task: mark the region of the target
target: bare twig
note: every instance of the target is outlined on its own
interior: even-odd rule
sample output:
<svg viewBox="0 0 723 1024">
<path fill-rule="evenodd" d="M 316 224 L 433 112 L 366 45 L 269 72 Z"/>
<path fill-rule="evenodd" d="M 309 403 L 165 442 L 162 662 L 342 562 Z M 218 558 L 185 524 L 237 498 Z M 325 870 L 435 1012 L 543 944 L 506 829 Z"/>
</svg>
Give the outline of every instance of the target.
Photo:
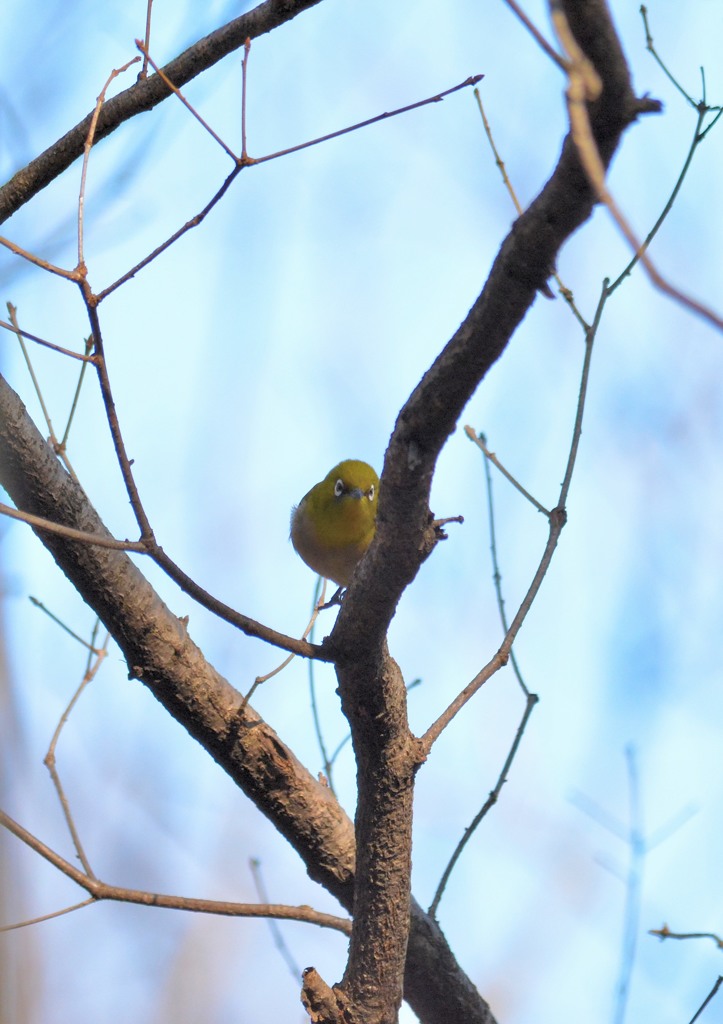
<svg viewBox="0 0 723 1024">
<path fill-rule="evenodd" d="M 255 38 L 290 20 L 316 4 L 320 0 L 290 0 L 281 4 L 266 0 L 194 43 L 164 67 L 164 72 L 177 85 L 182 86 L 216 64 L 230 53 L 242 46 L 247 37 Z M 5 220 L 82 155 L 91 114 L 10 179 L 0 190 L 0 221 Z M 105 138 L 126 121 L 153 108 L 168 98 L 169 90 L 160 77 L 154 75 L 139 81 L 107 102 L 102 112 L 96 138 Z"/>
<path fill-rule="evenodd" d="M 488 511 L 488 518 L 490 538 L 490 545 L 493 573 L 493 581 L 503 632 L 506 633 L 509 628 L 502 589 L 502 579 L 497 556 L 496 531 L 494 509 L 492 475 L 490 471 L 490 460 L 485 458 L 484 465 Z M 514 651 L 510 651 L 510 661 L 519 685 L 526 699 L 530 699 L 530 692 L 523 679 Z"/>
<path fill-rule="evenodd" d="M 68 438 L 73 419 L 76 411 L 82 386 L 85 378 L 85 374 L 88 363 L 87 360 L 82 362 L 81 368 L 64 433 L 60 443 L 60 450 L 65 453 Z M 86 356 L 89 356 L 94 346 L 94 342 L 92 336 L 85 341 L 86 351 Z"/>
<path fill-rule="evenodd" d="M 500 172 L 502 179 L 518 215 L 523 214 L 523 209 L 520 203 L 513 185 L 508 175 L 505 164 L 497 148 L 487 116 L 482 102 L 480 90 L 475 87 L 474 95 L 477 102 L 486 136 L 495 158 L 495 162 Z M 588 325 L 577 308 L 572 292 L 562 281 L 556 270 L 553 275 L 561 294 L 583 329 L 587 331 Z M 552 293 L 548 296 L 552 298 Z"/>
<path fill-rule="evenodd" d="M 152 14 L 152 8 L 153 0 L 147 0 L 146 22 L 145 29 L 144 44 L 143 48 L 144 56 L 142 67 L 138 77 L 139 81 L 147 78 L 148 70 L 148 54 L 150 47 L 151 24 Z"/>
<path fill-rule="evenodd" d="M 714 984 L 712 989 L 690 1021 L 689 1024 L 694 1024 L 698 1020 L 705 1009 L 715 996 L 723 983 L 723 976 L 719 976 Z"/>
<path fill-rule="evenodd" d="M 699 145 L 714 126 L 723 113 L 723 108 L 708 106 L 705 99 L 705 88 L 702 100 L 696 104 L 664 64 L 654 48 L 647 18 L 647 10 L 643 5 L 641 9 L 646 35 L 647 47 L 661 68 L 672 83 L 696 111 L 697 116 L 692 140 L 681 171 L 670 195 L 660 215 L 642 244 L 642 249 L 647 250 L 669 213 L 675 201 L 690 167 L 694 155 Z M 637 252 L 608 290 L 609 294 L 615 291 L 625 278 L 629 275 L 640 258 Z M 703 128 L 706 117 L 713 112 L 717 112 L 707 127 Z"/>
<path fill-rule="evenodd" d="M 110 885 L 87 875 L 43 843 L 0 809 L 0 824 L 91 895 L 92 902 L 107 900 L 146 906 L 233 917 L 272 918 L 298 921 L 336 930 L 348 935 L 351 927 L 347 919 L 319 912 L 308 906 L 292 906 L 281 904 L 251 904 L 191 898 L 155 893 Z M 0 931 L 8 930 L 48 918 L 48 916 L 21 923 L 2 927 Z M 87 905 L 86 901 L 49 916 L 54 916 Z"/>
<path fill-rule="evenodd" d="M 22 330 L 4 321 L 0 320 L 0 328 L 2 328 L 42 346 L 59 353 L 83 362 L 95 362 L 93 355 L 83 354 L 67 349 L 45 340 L 24 330 Z"/>
<path fill-rule="evenodd" d="M 627 874 L 622 951 L 616 998 L 615 1019 L 616 1024 L 622 1024 L 625 1018 L 630 982 L 635 962 L 639 924 L 643 870 L 647 847 L 642 816 L 635 748 L 629 744 L 625 749 L 629 795 L 629 827 L 627 839 L 630 860 Z"/>
<path fill-rule="evenodd" d="M 422 749 L 428 754 L 437 738 L 457 714 L 488 679 L 507 663 L 515 639 L 538 593 L 548 569 L 567 517 L 565 508 L 579 447 L 594 339 L 598 328 L 604 302 L 601 298 L 593 324 L 587 332 L 581 379 L 570 450 L 557 504 L 549 513 L 549 530 L 548 537 L 540 562 L 525 596 L 505 635 L 502 644 L 494 656 L 458 695 L 421 738 Z"/>
<path fill-rule="evenodd" d="M 76 911 L 97 902 L 93 896 L 87 899 L 55 911 L 16 923 L 7 925 L 0 925 L 0 933 L 4 933 L 38 924 Z"/>
<path fill-rule="evenodd" d="M 315 678 L 315 667 L 313 658 L 308 660 L 308 675 L 310 702 L 315 733 L 322 761 L 324 776 L 331 792 L 335 793 L 332 774 L 333 766 L 333 758 L 329 758 L 325 743 L 317 704 Z M 318 576 L 314 591 L 313 600 L 313 607 L 317 612 L 325 602 L 327 580 Z M 309 636 L 313 642 L 313 634 L 314 622 L 309 632 Z"/>
<path fill-rule="evenodd" d="M 100 304 L 108 295 L 115 291 L 152 262 L 188 231 L 200 225 L 228 190 L 235 179 L 243 168 L 241 165 L 237 165 L 203 209 L 145 257 L 115 281 L 96 294 L 95 299 L 96 304 Z"/>
<path fill-rule="evenodd" d="M 134 57 L 119 69 L 112 70 L 97 99 L 95 108 L 92 114 L 84 148 L 78 207 L 78 272 L 84 276 L 85 267 L 83 237 L 84 233 L 84 214 L 87 173 L 91 148 L 94 143 L 96 130 L 101 109 L 104 103 L 107 90 L 114 79 L 123 73 L 131 66 L 139 61 L 140 57 Z"/>
<path fill-rule="evenodd" d="M 507 4 L 527 29 L 542 49 L 553 62 L 564 71 L 568 70 L 564 58 L 560 56 L 548 42 L 515 0 L 504 0 Z"/>
<path fill-rule="evenodd" d="M 95 641 L 100 623 L 97 619 L 92 632 L 88 656 L 85 672 L 80 684 L 60 718 L 53 735 L 44 762 L 51 776 L 76 853 L 88 877 L 95 880 L 96 878 L 85 852 L 57 769 L 55 752 L 60 734 L 81 694 L 97 673 L 106 657 L 110 636 L 107 632 L 102 648 L 96 650 Z"/>
<path fill-rule="evenodd" d="M 670 284 L 655 267 L 606 185 L 605 168 L 596 145 L 588 115 L 587 103 L 599 96 L 599 79 L 591 64 L 578 45 L 561 8 L 556 3 L 552 9 L 552 18 L 558 37 L 570 60 L 568 67 L 569 83 L 567 92 L 571 134 L 587 178 L 599 201 L 605 205 L 653 283 L 666 294 L 719 329 L 723 331 L 723 318 L 707 306 Z"/>
<path fill-rule="evenodd" d="M 49 413 L 25 343 L 23 334 L 19 329 L 17 321 L 17 310 L 9 301 L 7 305 L 9 316 L 22 351 L 49 433 L 49 442 L 55 452 L 62 460 L 67 470 L 74 480 L 78 479 L 62 445 L 57 440 Z"/>
<path fill-rule="evenodd" d="M 0 235 L 0 243 L 12 252 L 38 267 L 60 277 L 77 282 L 80 276 L 77 270 L 68 271 L 49 262 L 31 253 L 15 243 Z"/>
<path fill-rule="evenodd" d="M 685 90 L 667 67 L 655 49 L 647 17 L 647 9 L 645 5 L 641 5 L 640 12 L 644 26 L 646 38 L 646 47 L 660 67 L 663 72 L 672 84 L 681 94 L 692 107 L 696 108 L 699 106 Z"/>
<path fill-rule="evenodd" d="M 649 930 L 648 934 L 655 936 L 663 940 L 668 938 L 678 940 L 696 939 L 705 938 L 713 940 L 719 949 L 723 950 L 723 938 L 716 933 L 708 932 L 700 932 L 680 933 L 672 932 L 665 923 L 660 929 Z"/>
<path fill-rule="evenodd" d="M 92 643 L 90 643 L 84 639 L 67 626 L 63 621 L 46 607 L 43 603 L 30 594 L 29 599 L 33 605 L 43 612 L 67 633 L 85 647 L 94 655 L 100 655 L 100 649 L 95 648 Z"/>
<path fill-rule="evenodd" d="M 287 666 L 296 656 L 296 652 L 291 652 L 279 665 L 264 675 L 256 677 L 250 689 L 243 699 L 241 707 L 245 707 L 249 702 L 258 687 L 284 670 Z M 322 603 L 326 588 L 326 580 L 322 580 L 322 596 L 319 602 L 315 603 L 310 620 L 305 629 L 302 635 L 301 641 L 305 641 L 312 631 Z"/>
<path fill-rule="evenodd" d="M 34 528 L 57 534 L 82 543 L 98 546 L 115 550 L 132 551 L 139 553 L 149 553 L 147 545 L 141 541 L 120 541 L 104 535 L 87 533 L 11 507 L 0 502 L 0 514 L 19 521 L 25 522 Z"/>
<path fill-rule="evenodd" d="M 269 926 L 274 944 L 285 963 L 295 981 L 300 980 L 302 972 L 293 957 L 279 926 L 274 918 L 269 918 Z M 259 899 L 262 904 L 268 905 L 269 901 L 261 869 L 261 862 L 256 858 L 251 858 L 249 862 L 250 868 Z"/>
<path fill-rule="evenodd" d="M 83 281 L 80 286 L 90 323 L 96 359 L 95 365 L 108 424 L 116 456 L 133 512 L 140 531 L 141 540 L 154 544 L 155 540 L 152 529 L 139 494 L 123 439 L 111 388 L 106 362 L 101 328 L 95 301 L 87 282 Z"/>
<path fill-rule="evenodd" d="M 512 763 L 515 757 L 532 711 L 539 699 L 537 695 L 528 692 L 525 710 L 519 725 L 512 744 L 496 783 L 485 802 L 468 827 L 459 841 L 442 875 L 433 899 L 428 911 L 431 917 L 436 917 L 438 907 L 452 872 L 464 848 L 485 816 L 498 800 L 503 786 L 507 780 Z"/>
<path fill-rule="evenodd" d="M 420 101 L 380 114 L 353 125 L 300 144 L 255 159 L 254 164 L 256 165 L 291 154 L 372 125 L 386 119 L 400 115 L 432 103 L 440 102 L 446 97 L 464 88 L 476 85 L 484 76 L 479 74 L 469 77 L 459 84 Z"/>
<path fill-rule="evenodd" d="M 191 111 L 232 157 L 237 164 L 206 206 L 147 256 L 114 282 L 96 294 L 94 302 L 98 305 L 109 295 L 147 266 L 183 235 L 190 230 L 200 225 L 209 213 L 217 204 L 243 169 L 283 157 L 368 126 L 378 121 L 399 115 L 428 104 L 441 101 L 447 96 L 467 86 L 475 84 L 482 79 L 482 75 L 473 76 L 456 86 L 421 101 L 381 114 L 359 123 L 314 139 L 258 158 L 242 157 L 238 158 L 232 153 L 189 105 L 184 101 Z M 75 275 L 66 275 L 75 280 Z M 174 88 L 169 81 L 168 88 Z"/>
<path fill-rule="evenodd" d="M 549 520 L 551 512 L 535 499 L 503 465 L 498 459 L 496 455 L 488 449 L 485 436 L 481 434 L 478 435 L 471 426 L 467 425 L 464 429 L 467 436 L 473 443 L 477 445 L 489 461 L 493 463 L 506 479 L 540 512 Z"/>
<path fill-rule="evenodd" d="M 242 59 L 242 87 L 241 110 L 241 137 L 242 143 L 241 160 L 242 164 L 248 162 L 246 121 L 247 99 L 247 76 L 248 66 L 251 44 L 251 39 L 247 38 L 244 44 L 244 55 Z"/>
<path fill-rule="evenodd" d="M 143 54 L 145 59 L 153 68 L 173 94 L 178 98 L 194 117 L 235 163 L 241 162 L 241 158 L 237 157 L 227 145 L 210 126 L 187 99 L 183 95 L 178 87 L 174 85 L 165 73 L 153 60 L 148 53 L 142 41 L 136 38 L 135 43 L 137 47 Z"/>
</svg>

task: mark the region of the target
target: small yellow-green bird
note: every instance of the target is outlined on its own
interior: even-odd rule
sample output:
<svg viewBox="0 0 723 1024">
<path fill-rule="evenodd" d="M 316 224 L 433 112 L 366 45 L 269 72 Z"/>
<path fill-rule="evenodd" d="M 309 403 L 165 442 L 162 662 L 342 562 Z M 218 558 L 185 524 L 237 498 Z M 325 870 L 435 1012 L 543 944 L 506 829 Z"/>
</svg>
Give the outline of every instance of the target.
<svg viewBox="0 0 723 1024">
<path fill-rule="evenodd" d="M 345 460 L 337 465 L 305 495 L 291 513 L 290 536 L 294 549 L 308 566 L 320 575 L 338 584 L 340 588 L 348 586 L 355 568 L 372 541 L 375 531 L 379 486 L 379 479 L 374 469 L 366 463 L 358 460 Z"/>
</svg>

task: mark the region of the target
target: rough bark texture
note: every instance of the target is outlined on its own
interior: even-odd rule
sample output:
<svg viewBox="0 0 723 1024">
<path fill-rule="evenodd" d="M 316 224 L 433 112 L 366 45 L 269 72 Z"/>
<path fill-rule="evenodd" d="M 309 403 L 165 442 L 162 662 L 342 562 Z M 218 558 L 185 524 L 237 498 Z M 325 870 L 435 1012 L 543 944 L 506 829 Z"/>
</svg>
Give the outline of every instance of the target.
<svg viewBox="0 0 723 1024">
<path fill-rule="evenodd" d="M 328 791 L 316 782 L 278 738 L 251 710 L 242 708 L 240 696 L 209 664 L 125 553 L 81 544 L 46 532 L 38 534 L 58 564 L 115 637 L 131 669 L 247 793 L 302 856 L 311 874 L 356 915 L 347 971 L 338 991 L 348 1021 L 393 1021 L 401 992 L 400 977 L 406 949 L 404 995 L 425 1024 L 494 1024 L 490 1010 L 457 965 L 437 925 L 410 900 L 408 874 L 413 780 L 418 754 L 406 722 L 403 681 L 386 648 L 386 631 L 403 591 L 435 544 L 427 501 L 436 459 L 465 405 L 504 348 L 551 273 L 561 245 L 591 215 L 594 197 L 569 138 L 550 181 L 506 237 L 487 281 L 467 317 L 420 382 L 399 414 L 384 462 L 377 535 L 351 585 L 325 649 L 337 666 L 343 705 L 351 724 L 358 767 L 359 799 L 356 823 L 357 882 L 354 888 L 355 839 L 349 822 Z M 93 533 L 104 529 L 81 489 L 69 479 L 30 422 L 17 397 L 3 381 L 0 386 L 0 475 L 19 508 Z M 601 76 L 604 91 L 590 109 L 591 126 L 602 158 L 607 166 L 624 130 L 642 109 L 632 93 L 627 67 L 603 0 L 567 0 L 562 5 L 575 36 Z M 0 217 L 13 211 L 80 154 L 85 133 L 81 124 L 50 150 L 13 179 L 0 196 Z M 105 107 L 98 137 L 164 97 L 152 79 L 130 89 Z M 236 46 L 310 5 L 272 0 L 244 17 L 252 20 L 236 28 Z M 186 52 L 185 80 L 223 55 L 209 37 Z M 315 1014 L 333 1013 L 334 1000 L 320 1000 Z M 407 946 L 406 919 L 412 922 Z"/>
<path fill-rule="evenodd" d="M 36 531 L 61 569 L 108 628 L 121 649 L 132 674 L 145 683 L 164 706 L 211 755 L 287 839 L 302 858 L 310 876 L 332 893 L 349 912 L 353 908 L 355 840 L 352 824 L 329 790 L 314 778 L 275 733 L 250 707 L 241 710 L 242 696 L 204 659 L 182 623 L 165 605 L 126 553 L 70 541 L 58 535 Z M 17 395 L 0 375 L 0 482 L 22 510 L 86 532 L 109 535 L 81 488 L 68 476 L 35 426 Z M 495 1024 L 486 1004 L 457 963 L 439 927 L 414 902 L 411 908 L 409 954 L 415 960 L 407 966 L 404 994 L 427 1024 L 445 1024 L 451 1012 L 456 1020 L 485 1024 Z"/>
</svg>

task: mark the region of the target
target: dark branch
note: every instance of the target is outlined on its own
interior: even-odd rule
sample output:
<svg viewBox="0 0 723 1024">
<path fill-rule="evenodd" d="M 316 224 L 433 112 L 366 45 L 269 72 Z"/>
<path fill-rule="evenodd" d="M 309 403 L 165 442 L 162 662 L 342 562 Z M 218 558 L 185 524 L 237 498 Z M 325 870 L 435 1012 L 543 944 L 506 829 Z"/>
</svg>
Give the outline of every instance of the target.
<svg viewBox="0 0 723 1024">
<path fill-rule="evenodd" d="M 261 36 L 316 4 L 320 0 L 268 0 L 198 41 L 164 67 L 162 72 L 179 88 L 236 50 L 242 48 L 246 39 Z M 6 220 L 82 155 L 92 118 L 92 112 L 43 153 L 18 172 L 0 190 L 0 224 Z M 112 133 L 119 125 L 140 113 L 149 110 L 173 94 L 158 74 L 139 80 L 136 84 L 106 102 L 101 109 L 95 134 L 95 143 Z"/>
</svg>

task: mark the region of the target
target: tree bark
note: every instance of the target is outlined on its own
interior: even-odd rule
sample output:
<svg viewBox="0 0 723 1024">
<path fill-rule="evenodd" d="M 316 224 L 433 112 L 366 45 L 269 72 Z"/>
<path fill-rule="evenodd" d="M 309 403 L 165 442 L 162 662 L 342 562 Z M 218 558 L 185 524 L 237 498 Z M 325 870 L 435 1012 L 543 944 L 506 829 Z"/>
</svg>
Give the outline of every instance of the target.
<svg viewBox="0 0 723 1024">
<path fill-rule="evenodd" d="M 494 1024 L 488 1007 L 458 966 L 439 928 L 409 897 L 409 860 L 413 781 L 420 755 L 407 726 L 403 681 L 386 647 L 387 629 L 402 593 L 436 544 L 428 502 L 435 462 L 466 404 L 545 285 L 563 243 L 591 214 L 595 199 L 569 136 L 552 177 L 503 242 L 485 286 L 465 319 L 400 411 L 385 458 L 376 538 L 354 577 L 325 650 L 337 666 L 342 704 L 351 724 L 357 762 L 359 793 L 355 833 L 329 790 L 317 783 L 283 743 L 203 657 L 180 620 L 174 617 L 127 555 L 36 529 L 40 539 L 119 644 L 132 676 L 141 679 L 168 710 L 197 739 L 301 854 L 309 873 L 355 913 L 347 972 L 339 988 L 349 1020 L 391 1022 L 396 1016 L 405 956 L 404 994 L 424 1024 Z M 105 533 L 103 525 L 81 488 L 68 477 L 28 417 L 19 399 L 0 377 L 0 479 L 20 509 L 90 533 Z M 573 33 L 603 80 L 602 94 L 589 108 L 590 123 L 602 160 L 607 167 L 625 128 L 649 105 L 635 99 L 624 58 L 604 0 L 566 0 L 561 4 Z M 9 215 L 81 153 L 85 121 L 13 179 L 0 195 L 0 217 Z M 127 118 L 164 98 L 160 84 L 152 77 L 104 106 L 98 140 Z M 270 21 L 243 25 L 244 36 L 267 30 L 309 5 L 310 0 L 269 1 L 246 17 L 268 15 Z M 183 74 L 196 73 L 192 59 Z"/>
</svg>

